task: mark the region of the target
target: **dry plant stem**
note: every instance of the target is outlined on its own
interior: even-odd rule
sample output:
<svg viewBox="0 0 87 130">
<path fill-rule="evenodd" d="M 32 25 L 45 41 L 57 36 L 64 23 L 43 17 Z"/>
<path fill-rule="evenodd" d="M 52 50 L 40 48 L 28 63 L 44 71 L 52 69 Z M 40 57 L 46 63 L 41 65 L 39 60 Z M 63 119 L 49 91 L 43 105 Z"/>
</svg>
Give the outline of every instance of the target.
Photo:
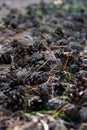
<svg viewBox="0 0 87 130">
<path fill-rule="evenodd" d="M 49 59 L 41 65 L 36 71 L 38 71 L 42 68 L 48 63 Z"/>
<path fill-rule="evenodd" d="M 68 61 L 68 57 L 67 55 L 66 61 L 64 66 L 64 70 L 66 70 Z"/>
</svg>

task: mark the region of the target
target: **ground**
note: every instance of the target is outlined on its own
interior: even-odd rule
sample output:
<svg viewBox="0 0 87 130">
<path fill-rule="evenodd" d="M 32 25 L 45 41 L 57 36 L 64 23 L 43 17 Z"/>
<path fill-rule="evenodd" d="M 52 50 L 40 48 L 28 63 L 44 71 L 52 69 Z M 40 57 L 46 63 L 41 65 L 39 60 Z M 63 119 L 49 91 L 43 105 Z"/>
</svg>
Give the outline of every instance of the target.
<svg viewBox="0 0 87 130">
<path fill-rule="evenodd" d="M 7 0 L 1 0 L 0 9 L 1 9 L 0 14 L 1 15 L 0 22 L 0 129 L 3 130 L 52 130 L 87 130 L 87 17 L 86 0 L 84 5 L 83 1 L 78 2 L 75 0 L 71 5 L 71 1 L 68 0 L 69 3 L 58 5 L 51 3 L 46 4 L 46 3 L 35 4 L 31 5 L 34 2 L 39 2 L 39 0 L 35 1 L 34 0 L 30 1 L 28 0 L 24 1 L 20 0 L 15 1 Z"/>
</svg>

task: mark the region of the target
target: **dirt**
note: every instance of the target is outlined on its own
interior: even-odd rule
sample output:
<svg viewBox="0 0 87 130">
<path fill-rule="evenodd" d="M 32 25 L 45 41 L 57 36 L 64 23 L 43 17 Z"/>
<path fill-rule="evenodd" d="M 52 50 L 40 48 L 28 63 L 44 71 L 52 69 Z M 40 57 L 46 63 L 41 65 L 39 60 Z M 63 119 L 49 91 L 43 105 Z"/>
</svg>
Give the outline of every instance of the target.
<svg viewBox="0 0 87 130">
<path fill-rule="evenodd" d="M 47 4 L 42 2 L 42 3 L 30 5 L 33 1 L 28 3 L 24 1 L 20 5 L 19 1 L 13 3 L 11 0 L 4 2 L 6 4 L 1 4 L 1 8 L 2 16 L 0 23 L 0 86 L 0 129 L 3 130 L 40 130 L 75 130 L 87 130 L 87 21 L 87 11 L 85 5 L 76 7 L 69 4 L 55 5 L 52 3 Z M 34 2 L 39 2 L 38 0 Z"/>
</svg>

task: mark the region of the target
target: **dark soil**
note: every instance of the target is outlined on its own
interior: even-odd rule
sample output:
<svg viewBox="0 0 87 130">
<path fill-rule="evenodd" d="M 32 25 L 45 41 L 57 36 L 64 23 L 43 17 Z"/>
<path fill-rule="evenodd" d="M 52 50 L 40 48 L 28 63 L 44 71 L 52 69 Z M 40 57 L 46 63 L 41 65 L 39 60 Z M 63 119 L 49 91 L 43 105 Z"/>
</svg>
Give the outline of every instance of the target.
<svg viewBox="0 0 87 130">
<path fill-rule="evenodd" d="M 18 9 L 11 7 L 6 4 L 2 5 L 1 10 L 5 7 L 8 12 L 5 17 L 3 16 L 0 20 L 0 83 L 0 130 L 87 130 L 87 13 L 85 5 L 76 8 L 66 3 L 59 6 L 51 3 L 47 4 L 42 2 L 39 4 L 27 5 L 25 9 Z"/>
</svg>

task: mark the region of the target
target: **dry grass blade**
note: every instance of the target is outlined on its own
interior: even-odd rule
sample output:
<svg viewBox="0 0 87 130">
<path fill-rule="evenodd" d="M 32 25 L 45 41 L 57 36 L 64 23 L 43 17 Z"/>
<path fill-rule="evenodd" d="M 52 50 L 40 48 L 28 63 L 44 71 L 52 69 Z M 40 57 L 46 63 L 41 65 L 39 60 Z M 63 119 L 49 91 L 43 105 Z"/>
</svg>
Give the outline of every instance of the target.
<svg viewBox="0 0 87 130">
<path fill-rule="evenodd" d="M 68 57 L 67 55 L 66 61 L 64 66 L 64 70 L 66 70 L 68 61 Z"/>
<path fill-rule="evenodd" d="M 43 41 L 41 42 L 44 47 L 49 51 L 52 53 L 52 50 L 46 45 L 46 41 L 45 40 L 41 40 Z"/>
<path fill-rule="evenodd" d="M 40 121 L 42 124 L 44 128 L 44 130 L 49 130 L 49 126 L 48 125 L 44 120 L 40 120 Z"/>
<path fill-rule="evenodd" d="M 65 45 L 57 46 L 55 45 L 52 47 L 57 48 L 63 48 L 67 46 Z"/>
<path fill-rule="evenodd" d="M 41 65 L 36 71 L 38 71 L 42 68 L 48 63 L 49 59 Z"/>
</svg>

